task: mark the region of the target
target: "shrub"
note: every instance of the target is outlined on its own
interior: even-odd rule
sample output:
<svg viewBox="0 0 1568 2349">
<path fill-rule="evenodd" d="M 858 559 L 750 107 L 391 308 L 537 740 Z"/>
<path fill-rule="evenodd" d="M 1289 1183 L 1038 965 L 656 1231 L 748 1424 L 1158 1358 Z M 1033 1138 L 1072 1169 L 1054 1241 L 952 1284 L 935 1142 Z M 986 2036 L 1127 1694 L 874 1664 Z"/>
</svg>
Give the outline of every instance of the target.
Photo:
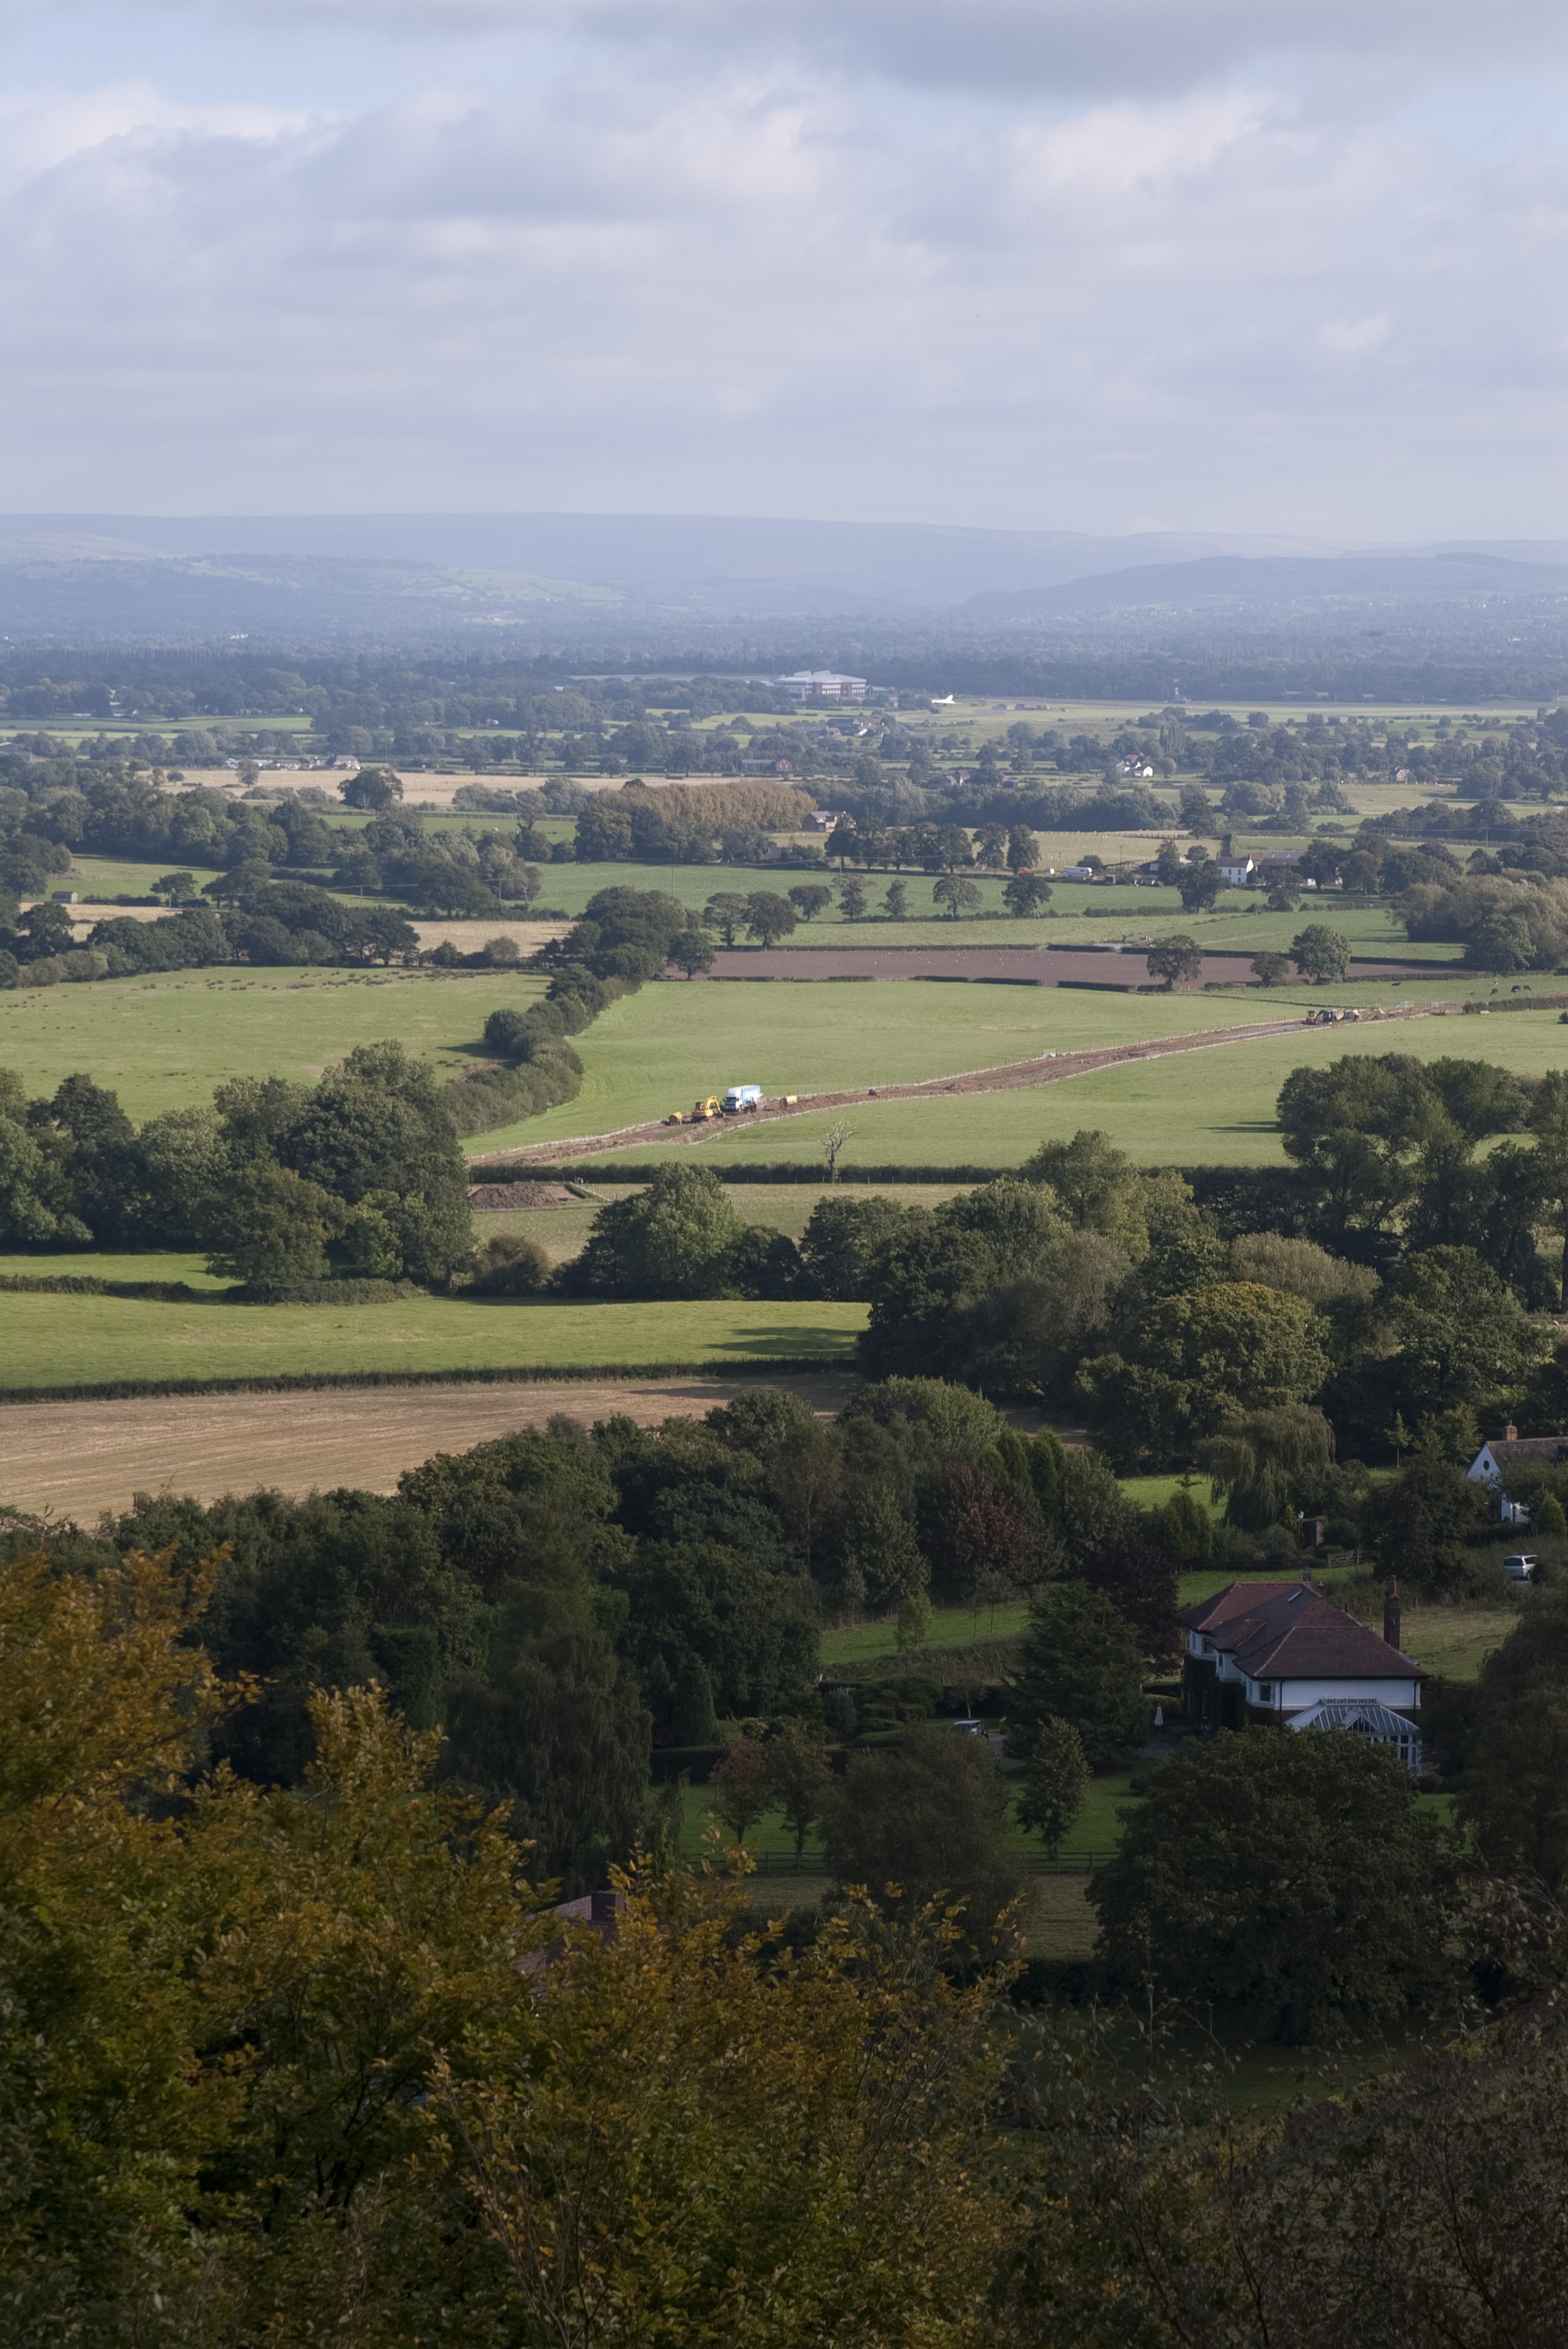
<svg viewBox="0 0 1568 2349">
<path fill-rule="evenodd" d="M 547 1256 L 535 1242 L 521 1235 L 497 1235 L 483 1245 L 476 1253 L 470 1293 L 482 1296 L 509 1297 L 538 1293 L 546 1285 L 551 1268 Z"/>
</svg>

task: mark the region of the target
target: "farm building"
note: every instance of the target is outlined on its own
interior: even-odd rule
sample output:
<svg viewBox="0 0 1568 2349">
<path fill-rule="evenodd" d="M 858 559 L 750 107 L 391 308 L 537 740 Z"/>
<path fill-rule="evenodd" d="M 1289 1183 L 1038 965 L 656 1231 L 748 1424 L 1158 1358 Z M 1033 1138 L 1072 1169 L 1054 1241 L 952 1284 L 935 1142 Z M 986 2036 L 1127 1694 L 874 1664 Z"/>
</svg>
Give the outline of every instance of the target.
<svg viewBox="0 0 1568 2349">
<path fill-rule="evenodd" d="M 775 680 L 779 688 L 797 700 L 862 701 L 866 698 L 867 679 L 823 670 L 796 672 Z"/>
<path fill-rule="evenodd" d="M 1568 1440 L 1559 1436 L 1521 1438 L 1511 1421 L 1501 1436 L 1484 1444 L 1466 1472 L 1468 1481 L 1489 1483 L 1498 1492 L 1501 1518 L 1505 1524 L 1527 1521 L 1528 1512 L 1512 1501 L 1507 1490 L 1511 1473 L 1526 1463 L 1550 1467 L 1568 1462 Z"/>
<path fill-rule="evenodd" d="M 1336 1606 L 1312 1586 L 1309 1573 L 1300 1579 L 1233 1584 L 1180 1616 L 1188 1640 L 1183 1670 L 1183 1717 L 1191 1726 L 1212 1728 L 1256 1725 L 1291 1729 L 1350 1728 L 1377 1743 L 1393 1743 L 1410 1767 L 1419 1768 L 1419 1740 L 1414 1718 L 1420 1702 L 1420 1668 L 1398 1648 L 1400 1604 L 1391 1578 L 1386 1603 L 1383 1638 Z"/>
</svg>

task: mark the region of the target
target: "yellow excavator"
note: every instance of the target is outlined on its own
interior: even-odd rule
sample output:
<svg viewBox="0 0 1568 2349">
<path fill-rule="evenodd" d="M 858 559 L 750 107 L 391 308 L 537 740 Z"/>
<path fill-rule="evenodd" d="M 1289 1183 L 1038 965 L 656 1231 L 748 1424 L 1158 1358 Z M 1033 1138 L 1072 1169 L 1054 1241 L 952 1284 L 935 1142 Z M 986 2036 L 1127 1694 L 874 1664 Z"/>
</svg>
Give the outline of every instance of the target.
<svg viewBox="0 0 1568 2349">
<path fill-rule="evenodd" d="M 689 1112 L 674 1112 L 665 1122 L 672 1125 L 709 1121 L 722 1115 L 722 1107 L 717 1096 L 708 1096 L 697 1101 Z"/>
</svg>

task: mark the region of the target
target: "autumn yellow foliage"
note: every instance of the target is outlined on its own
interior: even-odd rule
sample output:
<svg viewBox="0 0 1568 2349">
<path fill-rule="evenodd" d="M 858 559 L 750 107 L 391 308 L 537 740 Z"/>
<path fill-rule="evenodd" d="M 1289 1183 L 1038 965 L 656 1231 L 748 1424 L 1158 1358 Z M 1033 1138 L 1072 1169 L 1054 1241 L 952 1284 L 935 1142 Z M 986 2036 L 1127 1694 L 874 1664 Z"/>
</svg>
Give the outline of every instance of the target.
<svg viewBox="0 0 1568 2349">
<path fill-rule="evenodd" d="M 330 2339 L 363 2349 L 449 2340 L 469 2349 L 645 2349 L 744 2342 L 759 2349 L 960 2349 L 985 2337 L 985 2296 L 1002 2246 L 1004 2204 L 975 2163 L 994 2078 L 985 2036 L 995 1992 L 944 1964 L 959 1926 L 936 1915 L 908 1928 L 851 1908 L 806 1957 L 769 1954 L 743 1931 L 744 1884 L 731 1872 L 629 1878 L 614 1938 L 560 1925 L 498 1819 L 439 1786 L 439 1736 L 410 1734 L 373 1688 L 316 1699 L 316 1761 L 304 1787 L 266 1791 L 201 1765 L 210 1723 L 249 1692 L 219 1684 L 198 1641 L 212 1568 L 185 1578 L 164 1558 L 132 1557 L 89 1580 L 36 1557 L 0 1571 L 0 2330 L 7 2344 L 234 2349 Z"/>
</svg>

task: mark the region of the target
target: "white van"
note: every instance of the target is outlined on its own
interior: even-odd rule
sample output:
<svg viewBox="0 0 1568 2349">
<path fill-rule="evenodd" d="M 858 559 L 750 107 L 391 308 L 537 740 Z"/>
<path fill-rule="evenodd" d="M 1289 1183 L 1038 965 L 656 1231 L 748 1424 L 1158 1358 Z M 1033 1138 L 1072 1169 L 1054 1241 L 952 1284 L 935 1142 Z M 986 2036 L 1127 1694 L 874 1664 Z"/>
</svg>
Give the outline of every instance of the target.
<svg viewBox="0 0 1568 2349">
<path fill-rule="evenodd" d="M 728 1087 L 723 1098 L 723 1108 L 726 1114 L 759 1111 L 762 1101 L 760 1088 L 754 1083 Z"/>
<path fill-rule="evenodd" d="M 1537 1554 L 1515 1554 L 1504 1557 L 1503 1570 L 1510 1578 L 1525 1583 L 1532 1582 L 1538 1560 Z"/>
</svg>

